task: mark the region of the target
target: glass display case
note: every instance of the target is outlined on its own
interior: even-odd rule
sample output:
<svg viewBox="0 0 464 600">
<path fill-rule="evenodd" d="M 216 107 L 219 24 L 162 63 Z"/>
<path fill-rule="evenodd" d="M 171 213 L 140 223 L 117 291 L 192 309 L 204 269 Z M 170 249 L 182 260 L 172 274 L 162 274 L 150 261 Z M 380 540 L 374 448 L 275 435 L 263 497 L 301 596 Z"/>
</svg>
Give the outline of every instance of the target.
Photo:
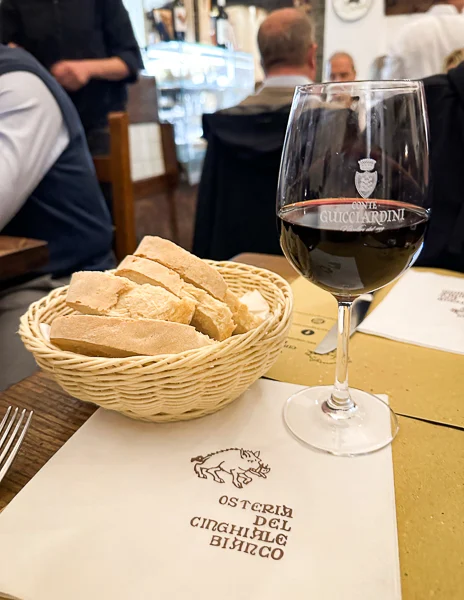
<svg viewBox="0 0 464 600">
<path fill-rule="evenodd" d="M 254 61 L 250 54 L 231 51 L 213 46 L 180 42 L 163 42 L 147 47 L 144 58 L 145 68 L 148 75 L 156 77 L 160 120 L 174 124 L 177 151 L 179 160 L 184 166 L 189 182 L 193 185 L 199 181 L 206 145 L 202 137 L 202 115 L 233 106 L 254 91 Z"/>
</svg>

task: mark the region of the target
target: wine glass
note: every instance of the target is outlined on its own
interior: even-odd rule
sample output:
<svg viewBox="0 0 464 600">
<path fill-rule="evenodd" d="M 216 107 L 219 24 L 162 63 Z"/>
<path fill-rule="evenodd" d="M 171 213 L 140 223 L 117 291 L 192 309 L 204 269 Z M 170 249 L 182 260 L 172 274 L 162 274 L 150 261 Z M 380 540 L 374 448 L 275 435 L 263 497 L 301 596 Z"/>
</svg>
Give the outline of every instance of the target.
<svg viewBox="0 0 464 600">
<path fill-rule="evenodd" d="M 348 348 L 352 303 L 361 295 L 381 288 L 399 276 L 413 264 L 421 250 L 428 220 L 428 125 L 422 83 L 409 81 L 360 82 L 306 85 L 296 89 L 288 124 L 281 162 L 277 199 L 277 209 L 281 246 L 286 257 L 296 270 L 308 280 L 332 294 L 338 302 L 338 338 L 335 386 L 310 387 L 291 397 L 285 405 L 284 418 L 286 425 L 299 440 L 316 449 L 340 456 L 362 455 L 382 449 L 393 440 L 398 430 L 397 418 L 387 404 L 372 394 L 348 387 Z"/>
</svg>

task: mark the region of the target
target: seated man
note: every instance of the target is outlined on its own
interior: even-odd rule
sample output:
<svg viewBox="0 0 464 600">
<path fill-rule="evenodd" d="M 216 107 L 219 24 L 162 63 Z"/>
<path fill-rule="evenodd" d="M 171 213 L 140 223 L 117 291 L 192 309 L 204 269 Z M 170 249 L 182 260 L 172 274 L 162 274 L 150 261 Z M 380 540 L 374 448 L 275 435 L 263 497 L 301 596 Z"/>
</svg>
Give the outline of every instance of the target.
<svg viewBox="0 0 464 600">
<path fill-rule="evenodd" d="M 295 86 L 309 84 L 315 76 L 316 47 L 312 22 L 303 11 L 288 8 L 274 11 L 262 23 L 258 33 L 258 44 L 266 77 L 263 86 L 237 106 L 203 117 L 204 135 L 208 144 L 198 196 L 193 252 L 201 257 L 222 260 L 243 252 L 281 253 L 276 226 L 275 201 L 279 168 L 284 138 Z"/>
<path fill-rule="evenodd" d="M 0 390 L 30 374 L 36 368 L 33 359 L 24 349 L 17 335 L 19 318 L 27 309 L 28 305 L 59 285 L 75 270 L 93 270 L 110 268 L 113 263 L 111 218 L 100 191 L 80 120 L 70 99 L 53 77 L 27 51 L 0 46 L 0 233 L 6 235 L 41 239 L 48 242 L 50 261 L 41 273 L 32 274 L 25 280 L 0 283 Z"/>
<path fill-rule="evenodd" d="M 258 45 L 261 57 L 261 62 L 266 76 L 264 82 L 255 94 L 248 96 L 236 107 L 222 111 L 232 114 L 269 111 L 276 110 L 292 103 L 295 86 L 310 84 L 314 80 L 316 72 L 316 54 L 317 46 L 314 40 L 314 27 L 310 18 L 302 11 L 290 7 L 272 12 L 262 23 L 258 32 Z"/>
<path fill-rule="evenodd" d="M 356 71 L 353 58 L 350 54 L 343 52 L 337 52 L 330 57 L 327 64 L 327 80 L 334 82 L 341 82 L 356 81 Z"/>
</svg>

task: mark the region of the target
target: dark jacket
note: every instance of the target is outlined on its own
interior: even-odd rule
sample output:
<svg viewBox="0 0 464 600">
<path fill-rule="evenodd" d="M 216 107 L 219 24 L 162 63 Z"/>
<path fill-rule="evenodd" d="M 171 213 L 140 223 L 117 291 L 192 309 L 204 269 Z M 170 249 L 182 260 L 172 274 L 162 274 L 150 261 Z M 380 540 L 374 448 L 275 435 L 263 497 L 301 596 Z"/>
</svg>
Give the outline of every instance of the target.
<svg viewBox="0 0 464 600">
<path fill-rule="evenodd" d="M 22 71 L 34 74 L 42 80 L 57 101 L 69 134 L 70 143 L 18 212 L 1 232 L 5 235 L 34 238 L 48 241 L 50 260 L 44 271 L 58 277 L 68 275 L 77 270 L 103 270 L 113 266 L 112 245 L 112 225 L 110 215 L 100 190 L 91 157 L 88 150 L 83 129 L 75 108 L 62 88 L 50 74 L 30 55 L 22 49 L 11 49 L 0 45 L 0 78 L 7 73 Z"/>
<path fill-rule="evenodd" d="M 424 79 L 424 83 L 430 126 L 430 150 L 432 215 L 424 249 L 418 260 L 417 265 L 444 268 L 464 272 L 464 62 L 455 69 L 451 70 L 448 74 L 438 75 Z"/>
<path fill-rule="evenodd" d="M 241 252 L 257 252 L 281 255 L 276 220 L 276 193 L 281 155 L 290 107 L 286 107 L 280 111 L 255 114 L 232 115 L 219 113 L 203 116 L 204 135 L 208 144 L 199 191 L 193 251 L 199 256 L 219 260 L 228 259 Z"/>
<path fill-rule="evenodd" d="M 0 7 L 0 21 L 2 32 L 2 42 L 6 44 L 13 42 L 30 52 L 45 68 L 50 69 L 57 61 L 68 60 L 99 59 L 119 56 L 127 65 L 131 75 L 124 81 L 92 80 L 80 90 L 69 93 L 78 111 L 86 131 L 106 126 L 108 112 L 125 110 L 127 100 L 126 83 L 136 81 L 138 71 L 143 67 L 139 48 L 135 38 L 128 14 L 121 0 L 2 0 Z"/>
</svg>

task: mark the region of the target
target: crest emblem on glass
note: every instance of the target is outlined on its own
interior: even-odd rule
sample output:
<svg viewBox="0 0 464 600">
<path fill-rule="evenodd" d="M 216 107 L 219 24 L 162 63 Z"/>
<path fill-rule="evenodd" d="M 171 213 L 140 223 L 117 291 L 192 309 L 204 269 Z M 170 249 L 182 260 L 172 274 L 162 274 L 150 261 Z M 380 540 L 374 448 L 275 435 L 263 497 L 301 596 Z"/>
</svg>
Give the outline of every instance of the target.
<svg viewBox="0 0 464 600">
<path fill-rule="evenodd" d="M 399 429 L 396 416 L 387 404 L 373 394 L 348 387 L 348 348 L 351 306 L 358 296 L 379 289 L 397 278 L 414 263 L 422 248 L 429 217 L 428 200 L 428 128 L 423 87 L 421 82 L 397 81 L 362 82 L 316 84 L 297 87 L 293 101 L 282 156 L 277 197 L 277 208 L 281 246 L 286 257 L 296 270 L 311 282 L 332 294 L 338 302 L 338 333 L 337 362 L 334 386 L 309 387 L 288 400 L 284 412 L 285 424 L 299 440 L 316 449 L 340 456 L 356 456 L 376 451 L 391 443 Z M 352 369 L 366 369 L 365 365 L 352 364 Z"/>
<path fill-rule="evenodd" d="M 375 168 L 376 160 L 365 158 L 358 161 L 361 172 L 356 172 L 355 177 L 355 181 L 356 189 L 362 198 L 368 199 L 372 192 L 374 191 L 378 181 L 378 175 L 376 171 L 371 171 Z"/>
</svg>

